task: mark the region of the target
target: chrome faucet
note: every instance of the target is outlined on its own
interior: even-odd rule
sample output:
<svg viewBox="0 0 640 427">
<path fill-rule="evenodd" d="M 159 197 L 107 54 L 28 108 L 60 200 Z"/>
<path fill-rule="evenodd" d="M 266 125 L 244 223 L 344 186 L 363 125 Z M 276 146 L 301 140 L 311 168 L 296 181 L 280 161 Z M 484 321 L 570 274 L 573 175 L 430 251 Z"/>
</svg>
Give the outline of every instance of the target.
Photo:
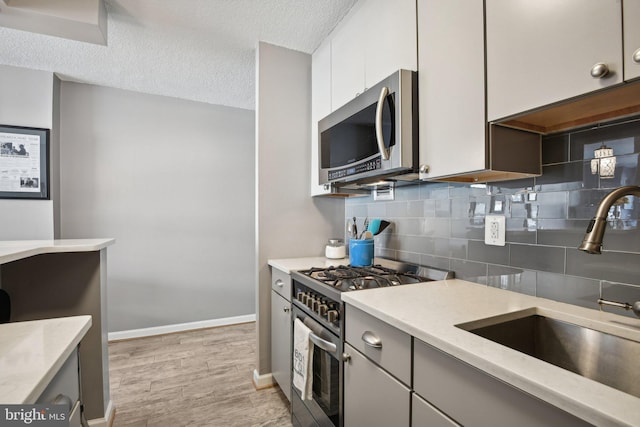
<svg viewBox="0 0 640 427">
<path fill-rule="evenodd" d="M 590 254 L 601 254 L 602 242 L 607 222 L 607 215 L 612 205 L 619 199 L 624 196 L 629 195 L 640 196 L 640 186 L 624 186 L 616 189 L 607 194 L 598 205 L 595 216 L 590 222 L 587 228 L 585 236 L 578 249 L 586 252 Z M 632 304 L 609 301 L 600 298 L 597 302 L 601 305 L 607 305 L 622 308 L 626 310 L 632 310 L 636 316 L 640 317 L 640 300 Z"/>
</svg>

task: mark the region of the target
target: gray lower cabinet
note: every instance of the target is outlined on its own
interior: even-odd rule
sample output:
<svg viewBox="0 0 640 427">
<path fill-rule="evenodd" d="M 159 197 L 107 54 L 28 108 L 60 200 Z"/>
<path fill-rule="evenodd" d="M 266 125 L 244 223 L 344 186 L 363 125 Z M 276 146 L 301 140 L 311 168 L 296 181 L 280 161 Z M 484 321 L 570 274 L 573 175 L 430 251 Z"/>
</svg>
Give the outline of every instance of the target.
<svg viewBox="0 0 640 427">
<path fill-rule="evenodd" d="M 414 338 L 414 389 L 417 394 L 431 405 L 462 425 L 478 427 L 491 427 L 512 426 L 525 427 L 558 426 L 568 427 L 591 425 L 584 421 L 483 372 L 419 340 Z"/>
<path fill-rule="evenodd" d="M 70 427 L 81 427 L 80 398 L 79 368 L 78 357 L 78 351 L 76 347 L 36 401 L 35 404 L 61 404 L 68 405 L 67 420 L 68 418 Z"/>
<path fill-rule="evenodd" d="M 414 393 L 412 396 L 412 412 L 411 423 L 412 427 L 459 427 L 461 426 L 452 420 L 436 408 L 424 400 Z"/>
<path fill-rule="evenodd" d="M 410 392 L 409 388 L 389 374 L 384 370 L 361 354 L 349 344 L 345 344 L 345 353 L 351 357 L 345 364 L 344 371 L 344 423 L 345 427 L 365 426 L 370 427 L 387 427 L 391 426 L 404 427 L 410 427 Z"/>
<path fill-rule="evenodd" d="M 290 275 L 277 269 L 272 269 L 272 276 L 271 309 L 271 369 L 273 378 L 278 384 L 287 398 L 291 401 L 291 304 L 290 300 L 291 288 L 291 280 Z"/>
<path fill-rule="evenodd" d="M 411 380 L 411 336 L 404 332 L 350 305 L 345 306 L 345 354 L 350 356 L 344 366 L 344 427 L 366 426 L 381 427 L 393 426 L 404 427 L 410 426 Z"/>
</svg>

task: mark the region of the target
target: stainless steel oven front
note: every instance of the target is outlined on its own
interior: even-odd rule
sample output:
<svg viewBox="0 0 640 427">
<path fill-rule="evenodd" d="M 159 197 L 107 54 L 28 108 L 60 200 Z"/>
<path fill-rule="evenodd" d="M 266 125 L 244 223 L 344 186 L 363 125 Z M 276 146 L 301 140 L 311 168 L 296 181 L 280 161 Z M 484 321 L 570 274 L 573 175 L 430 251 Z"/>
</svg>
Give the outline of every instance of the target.
<svg viewBox="0 0 640 427">
<path fill-rule="evenodd" d="M 312 400 L 301 400 L 300 391 L 292 384 L 292 422 L 295 427 L 342 427 L 342 389 L 341 382 L 343 365 L 341 361 L 343 350 L 342 341 L 340 337 L 320 323 L 312 311 L 300 307 L 294 303 L 292 309 L 292 320 L 299 319 L 311 329 L 310 340 L 313 344 Z"/>
</svg>

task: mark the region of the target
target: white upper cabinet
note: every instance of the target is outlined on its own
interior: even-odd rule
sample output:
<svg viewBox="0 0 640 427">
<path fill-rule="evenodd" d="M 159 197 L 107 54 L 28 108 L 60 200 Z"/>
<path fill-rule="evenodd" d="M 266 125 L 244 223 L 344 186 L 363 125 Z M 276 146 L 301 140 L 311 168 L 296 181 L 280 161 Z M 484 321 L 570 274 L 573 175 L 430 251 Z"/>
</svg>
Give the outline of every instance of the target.
<svg viewBox="0 0 640 427">
<path fill-rule="evenodd" d="M 628 80 L 640 77 L 640 0 L 624 0 L 623 5 L 624 19 L 623 23 L 624 33 L 624 52 L 625 80 Z"/>
<path fill-rule="evenodd" d="M 318 153 L 318 121 L 327 115 L 331 112 L 331 47 L 329 39 L 325 41 L 314 53 L 312 57 L 312 94 L 311 117 L 311 196 L 326 194 L 330 192 L 330 188 L 319 184 Z"/>
<path fill-rule="evenodd" d="M 311 166 L 311 196 L 331 194 L 330 186 L 319 185 L 318 168 L 318 121 L 357 96 L 367 88 L 373 86 L 399 69 L 417 70 L 416 11 L 415 0 L 359 0 L 347 15 L 313 54 L 312 59 Z"/>
<path fill-rule="evenodd" d="M 368 22 L 369 0 L 360 0 L 352 9 L 330 36 L 331 40 L 331 98 L 332 110 L 335 110 L 364 91 L 365 83 L 365 48 Z"/>
<path fill-rule="evenodd" d="M 416 0 L 367 0 L 369 4 L 367 15 L 367 40 L 365 46 L 365 89 L 373 86 L 399 69 L 417 70 Z"/>
<path fill-rule="evenodd" d="M 417 67 L 416 16 L 416 7 L 415 0 L 359 0 L 352 9 L 330 36 L 331 42 L 331 96 L 332 110 L 337 109 L 356 96 L 401 68 L 415 71 Z"/>
<path fill-rule="evenodd" d="M 486 0 L 487 88 L 488 121 L 493 121 L 623 82 L 622 29 L 622 15 L 621 0 Z M 457 54 L 465 56 L 469 53 L 469 49 L 463 46 Z M 607 67 L 609 71 L 604 77 L 599 77 Z M 638 25 L 636 20 L 632 25 L 637 30 Z"/>
<path fill-rule="evenodd" d="M 429 173 L 424 177 L 429 179 L 458 173 L 486 169 L 485 149 L 486 121 L 485 116 L 484 71 L 484 34 L 483 5 L 481 1 L 471 2 L 467 0 L 418 0 L 419 70 L 418 74 L 419 100 L 419 165 L 429 165 Z"/>
</svg>

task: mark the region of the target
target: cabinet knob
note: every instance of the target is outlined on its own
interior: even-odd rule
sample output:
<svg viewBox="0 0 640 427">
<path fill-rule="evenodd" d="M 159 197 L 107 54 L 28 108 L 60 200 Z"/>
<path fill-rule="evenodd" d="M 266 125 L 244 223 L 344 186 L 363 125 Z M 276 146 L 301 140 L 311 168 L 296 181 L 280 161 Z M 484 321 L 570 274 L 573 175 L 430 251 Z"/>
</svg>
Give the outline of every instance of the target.
<svg viewBox="0 0 640 427">
<path fill-rule="evenodd" d="M 639 48 L 633 53 L 632 58 L 632 59 L 635 63 L 640 64 L 640 48 Z"/>
<path fill-rule="evenodd" d="M 288 307 L 284 307 L 283 309 L 284 313 L 288 313 L 290 310 L 290 308 Z"/>
<path fill-rule="evenodd" d="M 275 283 L 277 287 L 283 287 L 284 283 L 281 279 L 277 279 Z"/>
<path fill-rule="evenodd" d="M 426 174 L 428 173 L 430 169 L 429 165 L 423 164 L 424 165 L 420 165 L 419 169 L 419 173 L 422 174 Z"/>
<path fill-rule="evenodd" d="M 343 353 L 342 356 L 342 361 L 345 362 L 349 362 L 351 359 L 351 355 L 347 353 Z"/>
<path fill-rule="evenodd" d="M 609 73 L 610 71 L 608 65 L 604 63 L 596 63 L 591 69 L 590 73 L 593 78 L 598 78 L 598 79 L 606 77 Z"/>
</svg>

